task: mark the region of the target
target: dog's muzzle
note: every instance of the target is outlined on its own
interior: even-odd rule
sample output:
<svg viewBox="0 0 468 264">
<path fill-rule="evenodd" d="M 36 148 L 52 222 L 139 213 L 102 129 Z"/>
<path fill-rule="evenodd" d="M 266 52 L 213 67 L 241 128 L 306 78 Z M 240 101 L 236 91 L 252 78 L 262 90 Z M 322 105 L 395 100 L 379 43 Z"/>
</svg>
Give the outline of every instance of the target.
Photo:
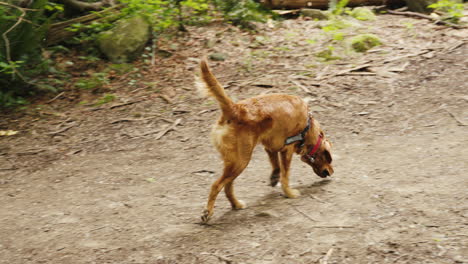
<svg viewBox="0 0 468 264">
<path fill-rule="evenodd" d="M 325 170 L 322 171 L 321 176 L 323 178 L 328 177 L 326 176 L 330 176 L 330 175 L 329 171 L 325 169 Z"/>
</svg>

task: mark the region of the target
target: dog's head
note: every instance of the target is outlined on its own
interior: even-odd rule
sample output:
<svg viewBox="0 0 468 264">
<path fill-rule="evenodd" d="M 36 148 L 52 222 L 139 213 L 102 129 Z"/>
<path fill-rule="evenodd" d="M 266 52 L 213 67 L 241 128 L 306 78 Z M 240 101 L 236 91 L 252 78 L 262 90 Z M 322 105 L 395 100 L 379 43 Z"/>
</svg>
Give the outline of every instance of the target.
<svg viewBox="0 0 468 264">
<path fill-rule="evenodd" d="M 306 163 L 312 167 L 316 175 L 323 178 L 330 176 L 334 173 L 332 162 L 332 156 L 331 149 L 332 145 L 330 141 L 326 138 L 324 132 L 320 128 L 319 123 L 315 120 L 313 120 L 313 124 L 311 128 L 306 135 L 305 143 L 300 150 L 301 160 Z"/>
</svg>

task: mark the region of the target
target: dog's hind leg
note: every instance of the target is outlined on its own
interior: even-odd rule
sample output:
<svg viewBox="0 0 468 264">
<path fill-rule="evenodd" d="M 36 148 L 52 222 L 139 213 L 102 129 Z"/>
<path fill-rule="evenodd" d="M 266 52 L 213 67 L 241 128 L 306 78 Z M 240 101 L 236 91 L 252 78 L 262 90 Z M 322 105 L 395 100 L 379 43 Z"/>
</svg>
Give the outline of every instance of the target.
<svg viewBox="0 0 468 264">
<path fill-rule="evenodd" d="M 291 198 L 296 198 L 301 195 L 300 194 L 299 190 L 293 189 L 289 187 L 289 173 L 291 161 L 292 159 L 293 151 L 291 148 L 290 150 L 286 150 L 280 153 L 281 163 L 280 161 L 281 167 L 280 180 L 282 189 L 286 197 Z"/>
<path fill-rule="evenodd" d="M 265 150 L 267 153 L 269 157 L 270 162 L 272 167 L 272 171 L 270 177 L 270 185 L 273 187 L 277 185 L 279 181 L 280 177 L 280 166 L 278 152 L 272 151 L 269 150 L 265 148 Z"/>
<path fill-rule="evenodd" d="M 224 189 L 226 196 L 231 204 L 232 208 L 237 210 L 242 209 L 246 207 L 245 203 L 239 200 L 235 197 L 234 192 L 233 184 L 235 179 L 232 179 L 232 181 L 228 182 L 225 187 Z"/>
<path fill-rule="evenodd" d="M 206 223 L 212 215 L 216 198 L 219 193 L 224 187 L 226 195 L 234 209 L 241 209 L 246 206 L 234 196 L 233 186 L 233 182 L 237 176 L 239 176 L 242 172 L 247 166 L 250 160 L 253 148 L 253 147 L 249 148 L 246 148 L 246 151 L 238 151 L 245 156 L 240 157 L 236 157 L 235 161 L 231 161 L 225 160 L 225 165 L 223 175 L 217 180 L 212 184 L 206 208 L 203 213 L 202 217 L 202 221 Z"/>
</svg>

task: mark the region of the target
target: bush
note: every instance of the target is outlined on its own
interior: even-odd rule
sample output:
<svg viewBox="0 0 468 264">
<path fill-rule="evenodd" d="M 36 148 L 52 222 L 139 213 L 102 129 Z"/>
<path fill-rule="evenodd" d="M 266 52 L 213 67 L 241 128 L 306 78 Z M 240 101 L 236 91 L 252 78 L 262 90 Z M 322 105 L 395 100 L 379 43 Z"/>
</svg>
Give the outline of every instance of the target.
<svg viewBox="0 0 468 264">
<path fill-rule="evenodd" d="M 44 16 L 44 10 L 49 10 L 56 11 L 60 9 L 57 5 L 53 6 L 49 5 L 47 0 L 33 1 L 32 5 L 25 9 L 5 3 L 0 3 L 0 31 L 2 34 L 6 33 L 6 38 L 0 38 L 0 106 L 11 106 L 16 104 L 20 104 L 26 102 L 20 97 L 31 92 L 34 84 L 32 77 L 43 71 L 47 66 L 41 58 L 41 43 L 45 36 L 49 24 L 54 16 Z"/>
<path fill-rule="evenodd" d="M 222 12 L 225 19 L 233 23 L 233 24 L 243 26 L 241 27 L 251 28 L 252 26 L 249 22 L 265 22 L 268 17 L 272 15 L 271 11 L 265 9 L 258 3 L 252 0 L 214 0 L 214 3 L 218 10 Z"/>
<path fill-rule="evenodd" d="M 49 85 L 41 85 L 41 82 L 33 78 L 49 69 L 48 61 L 41 57 L 41 50 L 48 28 L 58 13 L 63 12 L 63 7 L 48 0 L 34 0 L 27 9 L 0 1 L 0 35 L 6 31 L 7 41 L 0 37 L 0 106 L 9 106 L 26 102 L 21 97 L 35 92 L 39 86 L 48 89 L 54 89 Z M 271 13 L 261 7 L 261 5 L 253 0 L 120 0 L 119 2 L 124 5 L 120 12 L 107 20 L 103 19 L 87 25 L 79 24 L 72 25 L 68 30 L 80 32 L 77 38 L 72 43 L 87 47 L 84 44 L 94 44 L 95 36 L 99 33 L 108 29 L 114 25 L 113 21 L 120 18 L 138 15 L 143 16 L 149 22 L 156 33 L 155 37 L 170 29 L 184 29 L 183 25 L 204 23 L 211 20 L 213 16 L 221 16 L 234 24 L 246 27 L 251 27 L 250 22 L 264 22 Z M 96 52 L 95 48 L 86 50 L 86 52 Z M 82 30 L 87 30 L 84 34 Z"/>
<path fill-rule="evenodd" d="M 447 20 L 454 23 L 458 23 L 459 21 L 463 16 L 464 5 L 460 3 L 456 3 L 455 1 L 447 0 L 441 0 L 437 2 L 428 6 L 430 8 L 432 8 L 445 14 L 442 17 L 442 19 Z"/>
</svg>

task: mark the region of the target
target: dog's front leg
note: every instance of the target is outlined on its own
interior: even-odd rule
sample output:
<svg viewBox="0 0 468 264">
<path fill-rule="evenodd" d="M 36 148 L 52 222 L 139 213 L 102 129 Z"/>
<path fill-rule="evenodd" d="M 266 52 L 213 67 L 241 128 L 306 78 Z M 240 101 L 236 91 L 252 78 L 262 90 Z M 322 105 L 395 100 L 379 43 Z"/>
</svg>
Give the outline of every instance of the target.
<svg viewBox="0 0 468 264">
<path fill-rule="evenodd" d="M 280 175 L 280 166 L 278 152 L 276 151 L 271 151 L 265 148 L 265 150 L 267 153 L 269 157 L 270 162 L 272 167 L 272 171 L 270 177 L 270 185 L 273 187 L 275 187 L 279 181 Z"/>
<path fill-rule="evenodd" d="M 291 198 L 296 198 L 301 195 L 300 194 L 299 190 L 293 189 L 289 187 L 289 171 L 293 154 L 293 149 L 289 149 L 285 150 L 280 153 L 281 161 L 281 165 L 280 180 L 282 189 L 286 197 Z"/>
</svg>

